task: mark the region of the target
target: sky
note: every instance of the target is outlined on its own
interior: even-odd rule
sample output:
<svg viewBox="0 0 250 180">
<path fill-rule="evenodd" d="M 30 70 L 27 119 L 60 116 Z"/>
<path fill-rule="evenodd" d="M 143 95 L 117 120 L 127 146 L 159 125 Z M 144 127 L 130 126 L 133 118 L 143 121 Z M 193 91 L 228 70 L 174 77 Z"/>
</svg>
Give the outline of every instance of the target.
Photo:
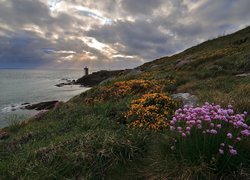
<svg viewBox="0 0 250 180">
<path fill-rule="evenodd" d="M 226 34 L 231 33 L 250 25 L 250 0 L 147 0 L 0 0 L 0 68 L 82 68 L 87 66 L 91 69 L 105 70 L 118 69 L 133 68 L 149 61 L 165 56 L 170 56 L 192 46 L 213 38 Z"/>
</svg>

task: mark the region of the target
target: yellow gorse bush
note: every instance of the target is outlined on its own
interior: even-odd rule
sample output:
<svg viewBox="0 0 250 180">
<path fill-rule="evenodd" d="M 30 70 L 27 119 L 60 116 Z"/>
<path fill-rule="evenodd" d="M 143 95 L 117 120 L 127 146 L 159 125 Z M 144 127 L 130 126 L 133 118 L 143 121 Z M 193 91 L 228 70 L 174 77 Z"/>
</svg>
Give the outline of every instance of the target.
<svg viewBox="0 0 250 180">
<path fill-rule="evenodd" d="M 150 94 L 145 94 L 141 97 L 138 99 L 134 100 L 131 102 L 129 111 L 125 113 L 125 117 L 128 123 L 128 126 L 132 128 L 142 128 L 154 130 L 159 130 L 164 128 L 168 126 L 169 125 L 169 121 L 174 112 L 177 108 L 178 104 L 169 96 L 163 93 L 148 93 Z"/>
<path fill-rule="evenodd" d="M 119 99 L 131 94 L 140 94 L 148 92 L 160 92 L 162 88 L 162 87 L 159 82 L 152 80 L 148 80 L 138 79 L 136 80 L 131 80 L 127 81 L 115 82 L 114 84 L 106 86 L 103 86 L 99 87 L 98 91 L 98 96 L 96 95 L 92 97 L 86 98 L 84 102 L 88 104 L 102 102 L 109 99 L 113 99 L 114 100 Z"/>
</svg>

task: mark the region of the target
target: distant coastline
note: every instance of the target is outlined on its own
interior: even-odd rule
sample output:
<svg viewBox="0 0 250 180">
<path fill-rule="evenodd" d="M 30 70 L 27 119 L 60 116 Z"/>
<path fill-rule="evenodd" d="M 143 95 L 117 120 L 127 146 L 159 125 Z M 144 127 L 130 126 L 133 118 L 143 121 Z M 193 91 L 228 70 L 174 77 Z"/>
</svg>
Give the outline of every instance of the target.
<svg viewBox="0 0 250 180">
<path fill-rule="evenodd" d="M 22 104 L 27 103 L 34 104 L 42 102 L 55 101 L 53 100 L 62 101 L 66 101 L 78 94 L 87 90 L 88 89 L 83 87 L 77 86 L 66 86 L 61 88 L 54 86 L 57 84 L 64 81 L 61 79 L 77 79 L 83 75 L 83 70 L 59 70 L 61 69 L 55 70 L 31 69 L 11 68 L 7 69 L 2 67 L 0 70 L 0 82 L 1 86 L 0 91 L 0 128 L 8 125 L 5 121 L 9 116 L 16 115 L 20 115 L 25 114 L 25 116 L 30 116 L 34 115 L 38 111 L 28 110 L 23 110 Z"/>
</svg>

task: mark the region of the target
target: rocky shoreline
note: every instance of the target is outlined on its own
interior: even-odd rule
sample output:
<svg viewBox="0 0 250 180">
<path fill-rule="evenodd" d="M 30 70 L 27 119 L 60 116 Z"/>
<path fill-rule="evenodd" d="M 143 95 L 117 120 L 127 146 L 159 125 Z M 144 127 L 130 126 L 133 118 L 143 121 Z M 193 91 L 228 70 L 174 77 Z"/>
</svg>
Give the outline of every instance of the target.
<svg viewBox="0 0 250 180">
<path fill-rule="evenodd" d="M 60 101 L 55 100 L 53 101 L 49 101 L 32 104 L 28 103 L 21 109 L 30 110 L 35 110 L 39 111 L 44 110 L 48 110 L 52 109 L 57 106 L 58 103 L 60 103 Z"/>
<path fill-rule="evenodd" d="M 116 77 L 123 75 L 132 75 L 141 73 L 141 71 L 140 70 L 130 69 L 126 69 L 124 70 L 111 70 L 113 71 L 104 70 L 98 71 L 88 75 L 82 77 L 76 80 L 65 79 L 65 78 L 61 79 L 61 81 L 65 81 L 64 82 L 54 85 L 58 87 L 59 87 L 76 85 L 84 87 L 92 87 L 98 85 L 98 84 L 106 82 L 115 78 Z M 39 111 L 48 110 L 55 108 L 58 104 L 62 104 L 63 102 L 56 100 L 50 100 L 52 101 L 48 101 L 33 103 L 27 102 L 20 104 L 16 106 L 11 104 L 10 111 L 15 111 L 19 109 L 24 110 L 35 110 Z"/>
</svg>

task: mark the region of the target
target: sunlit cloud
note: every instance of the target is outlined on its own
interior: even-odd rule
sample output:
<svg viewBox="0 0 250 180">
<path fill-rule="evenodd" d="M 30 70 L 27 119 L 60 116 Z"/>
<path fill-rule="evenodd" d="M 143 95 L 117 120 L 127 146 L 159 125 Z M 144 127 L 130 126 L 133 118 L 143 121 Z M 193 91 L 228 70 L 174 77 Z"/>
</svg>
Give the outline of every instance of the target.
<svg viewBox="0 0 250 180">
<path fill-rule="evenodd" d="M 103 24 L 112 24 L 112 20 L 106 17 L 105 17 L 100 13 L 96 11 L 94 11 L 86 7 L 81 6 L 77 6 L 75 7 L 76 11 L 77 13 L 78 11 L 78 14 L 91 17 L 98 20 Z"/>
<path fill-rule="evenodd" d="M 45 53 L 50 54 L 74 54 L 77 52 L 71 51 L 62 50 L 58 50 L 51 48 L 44 48 L 42 49 Z"/>
<path fill-rule="evenodd" d="M 84 39 L 83 37 L 83 42 L 84 42 L 90 47 L 100 50 L 102 50 L 106 47 L 108 46 L 98 41 L 94 38 L 90 37 L 85 37 Z"/>
<path fill-rule="evenodd" d="M 187 6 L 189 11 L 192 11 L 199 8 L 201 6 L 207 2 L 207 0 L 200 1 L 198 0 L 184 0 L 184 2 Z"/>
<path fill-rule="evenodd" d="M 244 0 L 232 1 L 222 0 L 218 1 L 206 0 L 202 1 L 196 0 L 109 0 L 102 1 L 84 0 L 21 0 L 17 2 L 16 0 L 0 0 L 0 67 L 11 67 L 17 66 L 40 67 L 52 66 L 59 67 L 80 67 L 84 64 L 93 68 L 105 69 L 130 68 L 140 65 L 145 62 L 164 56 L 171 55 L 206 40 L 216 37 L 220 34 L 230 33 L 250 25 L 250 0 Z"/>
<path fill-rule="evenodd" d="M 128 56 L 120 54 L 116 54 L 118 55 L 113 55 L 112 58 L 126 58 L 131 59 L 136 57 L 133 56 Z"/>
<path fill-rule="evenodd" d="M 74 57 L 74 55 L 69 55 L 65 57 L 62 57 L 63 60 L 67 61 L 71 61 Z"/>
<path fill-rule="evenodd" d="M 49 8 L 52 12 L 60 8 L 59 6 L 61 1 L 63 0 L 49 0 L 48 2 L 48 6 Z"/>
</svg>

